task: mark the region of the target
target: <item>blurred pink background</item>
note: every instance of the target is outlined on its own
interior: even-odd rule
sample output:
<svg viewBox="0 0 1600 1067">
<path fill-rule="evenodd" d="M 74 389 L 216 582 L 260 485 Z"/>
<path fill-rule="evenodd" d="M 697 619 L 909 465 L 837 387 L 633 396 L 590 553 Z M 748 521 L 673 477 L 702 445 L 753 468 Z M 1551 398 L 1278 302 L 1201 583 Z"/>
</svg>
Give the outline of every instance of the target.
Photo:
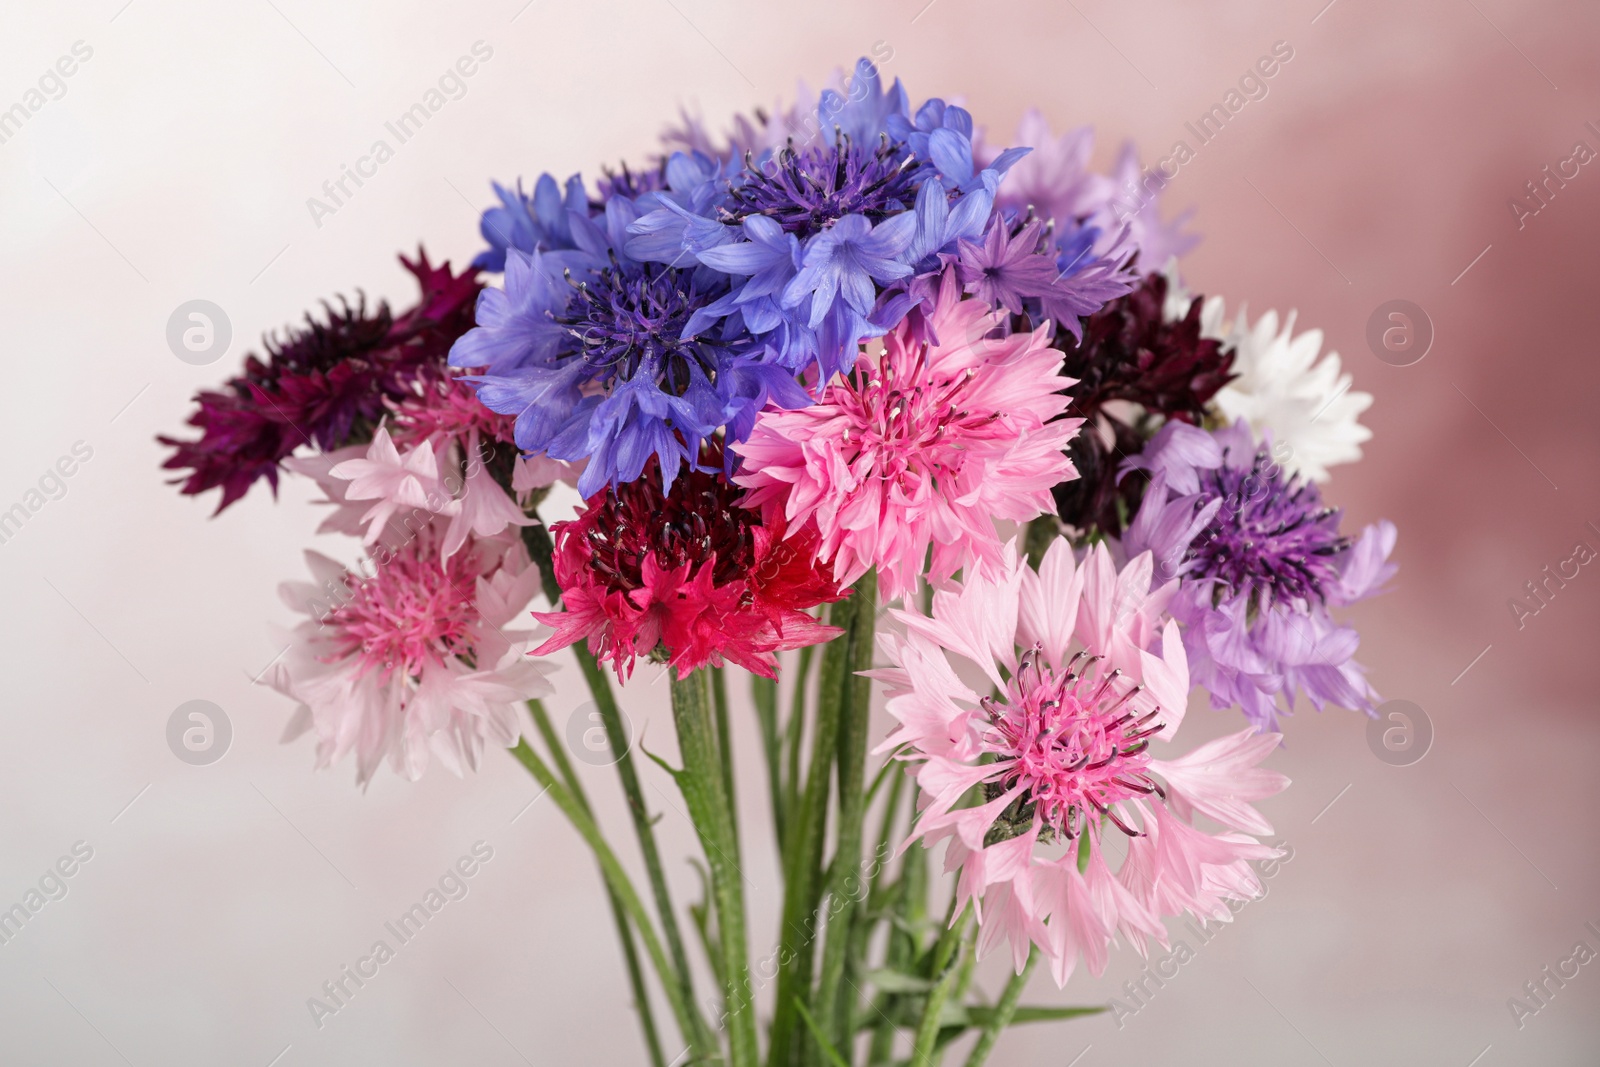
<svg viewBox="0 0 1600 1067">
<path fill-rule="evenodd" d="M 1189 285 L 1259 311 L 1297 308 L 1375 399 L 1365 462 L 1336 470 L 1329 494 L 1355 525 L 1387 516 L 1400 526 L 1396 591 L 1357 610 L 1365 661 L 1380 692 L 1422 706 L 1436 730 L 1431 752 L 1411 767 L 1381 763 L 1354 713 L 1301 711 L 1276 762 L 1296 784 L 1266 808 L 1294 855 L 1252 903 L 1132 1017 L 1019 1027 L 1004 1038 L 992 1063 L 1591 1065 L 1600 1061 L 1600 963 L 1586 966 L 1520 1027 L 1506 1003 L 1600 928 L 1596 699 L 1600 571 L 1588 565 L 1519 629 L 1507 601 L 1581 542 L 1600 550 L 1599 307 L 1600 171 L 1589 165 L 1520 229 L 1506 202 L 1583 140 L 1600 150 L 1600 7 L 1556 2 L 1030 3 L 949 0 L 756 6 L 704 1 L 248 4 L 112 1 L 9 10 L 0 44 L 0 107 L 8 106 L 80 39 L 94 53 L 0 152 L 0 277 L 9 368 L 0 503 L 8 506 L 79 439 L 94 456 L 0 553 L 8 689 L 0 764 L 0 902 L 7 907 L 80 839 L 95 851 L 56 900 L 0 951 L 0 1059 L 9 1064 L 643 1063 L 594 864 L 519 767 L 498 756 L 474 779 L 379 780 L 361 795 L 349 767 L 313 774 L 309 746 L 275 744 L 290 706 L 250 680 L 275 654 L 265 624 L 288 621 L 274 587 L 299 573 L 317 518 L 298 484 L 276 505 L 260 490 L 218 520 L 162 484 L 155 434 L 179 427 L 193 389 L 220 381 L 261 336 L 335 293 L 412 298 L 393 253 L 423 240 L 432 254 L 470 258 L 489 183 L 642 157 L 681 102 L 710 121 L 784 98 L 882 42 L 913 97 L 960 96 L 999 141 L 1031 105 L 1059 128 L 1093 122 L 1104 167 L 1125 137 L 1156 159 L 1280 40 L 1295 56 L 1170 185 L 1167 211 L 1194 207 L 1204 242 L 1183 264 Z M 304 1003 L 478 839 L 495 849 L 471 889 L 320 1030 Z M 478 39 L 494 50 L 468 89 L 320 228 L 303 203 Z M 193 368 L 172 358 L 162 334 L 173 307 L 198 296 L 227 309 L 235 340 L 223 363 Z M 173 708 L 198 697 L 223 706 L 235 733 L 226 758 L 201 769 L 173 759 L 163 733 Z M 1419 303 L 1436 331 L 1428 356 L 1409 368 L 1380 363 L 1364 341 L 1369 315 L 1391 298 Z M 1032 984 L 1033 1003 L 1103 1003 L 1140 970 L 1124 949 L 1104 977 Z M 625 694 L 646 748 L 673 755 L 664 692 L 645 671 Z M 758 946 L 773 936 L 777 876 L 769 846 L 748 831 Z M 744 827 L 766 826 L 752 723 L 742 719 Z M 629 840 L 610 771 L 591 767 L 587 780 L 619 842 Z M 668 856 L 687 855 L 691 832 L 656 776 Z M 1237 727 L 1234 714 L 1195 710 L 1197 740 Z M 583 698 L 571 669 L 551 707 L 563 719 Z M 688 900 L 695 875 L 674 862 L 672 880 Z M 987 960 L 981 980 L 998 990 L 1001 961 Z"/>
</svg>

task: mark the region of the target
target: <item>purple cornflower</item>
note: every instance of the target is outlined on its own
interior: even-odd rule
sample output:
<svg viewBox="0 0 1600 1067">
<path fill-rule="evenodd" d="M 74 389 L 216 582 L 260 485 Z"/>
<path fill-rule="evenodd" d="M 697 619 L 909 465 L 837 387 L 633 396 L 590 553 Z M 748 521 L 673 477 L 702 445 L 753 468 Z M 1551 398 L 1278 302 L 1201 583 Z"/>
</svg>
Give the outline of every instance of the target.
<svg viewBox="0 0 1600 1067">
<path fill-rule="evenodd" d="M 957 269 L 966 292 L 992 304 L 1004 307 L 1013 314 L 1022 314 L 1024 300 L 1046 293 L 1061 274 L 1052 257 L 1040 253 L 1043 222 L 1034 219 L 1013 233 L 999 218 L 990 227 L 981 245 L 964 239 L 959 241 L 960 256 Z"/>
<path fill-rule="evenodd" d="M 1150 550 L 1157 580 L 1180 580 L 1169 610 L 1180 621 L 1193 680 L 1210 691 L 1215 708 L 1239 705 L 1258 730 L 1277 730 L 1277 715 L 1289 712 L 1302 692 L 1319 711 L 1328 702 L 1373 715 L 1376 695 L 1353 657 L 1359 641 L 1355 631 L 1334 621 L 1330 611 L 1376 594 L 1397 569 L 1387 561 L 1395 540 L 1395 527 L 1386 521 L 1366 528 L 1354 542 L 1339 533 L 1340 511 L 1325 506 L 1315 485 L 1291 478 L 1277 461 L 1287 457 L 1266 443 L 1258 446 L 1243 422 L 1212 433 L 1171 421 L 1122 470 L 1144 470 L 1151 476 L 1139 509 L 1122 542 L 1129 556 Z"/>
<path fill-rule="evenodd" d="M 824 321 L 838 297 L 863 318 L 871 313 L 878 294 L 874 282 L 889 283 L 909 276 L 913 269 L 901 260 L 915 235 L 915 215 L 905 212 L 874 227 L 864 215 L 848 215 L 837 220 L 830 228 L 812 237 L 804 251 L 803 266 L 785 289 L 781 304 L 792 309 L 809 300 L 808 326 L 814 329 Z"/>
<path fill-rule="evenodd" d="M 859 145 L 841 136 L 833 145 L 799 150 L 784 148 L 760 162 L 746 158 L 744 172 L 728 186 L 731 203 L 718 212 L 724 222 L 738 222 L 754 215 L 772 218 L 786 231 L 804 239 L 847 215 L 860 215 L 873 222 L 905 211 L 914 199 L 923 162 L 882 134 L 875 145 Z"/>
</svg>

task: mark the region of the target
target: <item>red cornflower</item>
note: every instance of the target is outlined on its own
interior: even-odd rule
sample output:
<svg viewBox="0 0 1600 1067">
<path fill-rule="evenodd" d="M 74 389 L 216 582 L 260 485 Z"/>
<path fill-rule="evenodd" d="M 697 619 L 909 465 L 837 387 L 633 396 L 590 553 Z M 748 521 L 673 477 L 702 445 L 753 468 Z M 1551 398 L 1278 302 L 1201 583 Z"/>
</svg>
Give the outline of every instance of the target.
<svg viewBox="0 0 1600 1067">
<path fill-rule="evenodd" d="M 575 520 L 554 524 L 554 567 L 565 611 L 534 614 L 557 632 L 533 653 L 541 656 L 587 638 L 592 651 L 625 678 L 639 655 L 667 661 L 681 678 L 704 665 L 722 666 L 725 660 L 769 678 L 776 676 L 776 652 L 826 641 L 841 632 L 814 619 L 805 609 L 842 598 L 846 593 L 817 561 L 817 533 L 807 528 L 788 538 L 781 509 L 770 509 L 767 517 L 737 504 L 744 491 L 723 477 L 721 446 L 708 446 L 701 458 L 703 468 L 680 474 L 665 493 L 653 458 L 639 479 L 594 494 Z"/>
</svg>

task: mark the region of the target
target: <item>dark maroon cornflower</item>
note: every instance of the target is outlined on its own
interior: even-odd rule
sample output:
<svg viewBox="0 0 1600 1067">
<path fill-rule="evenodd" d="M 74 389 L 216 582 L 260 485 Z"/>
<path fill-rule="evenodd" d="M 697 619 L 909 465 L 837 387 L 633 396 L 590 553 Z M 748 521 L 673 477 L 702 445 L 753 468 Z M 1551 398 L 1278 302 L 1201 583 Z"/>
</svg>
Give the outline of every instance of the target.
<svg viewBox="0 0 1600 1067">
<path fill-rule="evenodd" d="M 1198 425 L 1204 419 L 1206 403 L 1232 378 L 1233 353 L 1218 340 L 1202 337 L 1199 318 L 1202 298 L 1196 297 L 1181 320 L 1168 321 L 1163 314 L 1168 279 L 1158 273 L 1147 276 L 1139 288 L 1107 305 L 1084 321 L 1082 341 L 1065 338 L 1063 374 L 1080 382 L 1068 391 L 1073 401 L 1066 414 L 1086 419 L 1084 429 L 1072 440 L 1068 453 L 1081 477 L 1054 487 L 1058 511 L 1064 521 L 1080 530 L 1096 529 L 1115 536 L 1136 508 L 1141 479 L 1116 479 L 1122 460 L 1138 452 L 1152 428 L 1132 425 L 1105 406 L 1117 400 L 1138 405 L 1149 415 Z"/>
<path fill-rule="evenodd" d="M 796 151 L 792 143 L 758 164 L 747 152 L 744 171 L 730 183 L 731 205 L 720 210 L 724 221 L 732 223 L 754 214 L 766 215 L 802 239 L 846 215 L 862 215 L 875 223 L 890 214 L 902 212 L 914 202 L 921 163 L 907 148 L 883 136 L 876 148 L 857 145 L 842 135 L 832 146 L 815 146 Z"/>
<path fill-rule="evenodd" d="M 183 493 L 194 495 L 218 486 L 223 490 L 218 512 L 243 495 L 261 477 L 276 489 L 278 464 L 303 444 L 325 451 L 367 440 L 391 403 L 411 395 L 420 374 L 442 375 L 451 344 L 473 326 L 473 306 L 480 287 L 474 270 L 457 276 L 447 262 L 435 268 L 420 249 L 417 261 L 400 260 L 417 279 L 423 293 L 417 305 L 395 318 L 385 301 L 369 311 L 363 296 L 353 305 L 341 299 L 338 309 L 324 302 L 325 322 L 306 315 L 306 326 L 279 340 L 265 338 L 266 360 L 249 355 L 243 373 L 220 390 L 201 390 L 197 395 L 198 409 L 187 422 L 201 430 L 200 438 L 188 441 L 162 436 L 157 440 L 175 449 L 163 467 L 191 472 L 181 479 Z"/>
</svg>

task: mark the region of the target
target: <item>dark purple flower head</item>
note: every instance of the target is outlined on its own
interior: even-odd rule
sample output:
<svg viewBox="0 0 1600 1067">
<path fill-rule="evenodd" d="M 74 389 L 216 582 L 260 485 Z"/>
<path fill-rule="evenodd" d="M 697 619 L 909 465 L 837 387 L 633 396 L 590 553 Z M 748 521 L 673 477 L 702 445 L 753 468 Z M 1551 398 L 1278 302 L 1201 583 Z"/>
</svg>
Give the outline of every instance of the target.
<svg viewBox="0 0 1600 1067">
<path fill-rule="evenodd" d="M 1292 710 L 1300 693 L 1319 709 L 1329 702 L 1372 714 L 1377 697 L 1355 657 L 1357 632 L 1335 620 L 1331 611 L 1379 593 L 1396 568 L 1388 559 L 1395 543 L 1395 527 L 1380 521 L 1352 539 L 1339 534 L 1340 511 L 1325 507 L 1316 486 L 1291 479 L 1279 464 L 1288 454 L 1264 440 L 1259 446 L 1243 421 L 1212 432 L 1170 421 L 1122 469 L 1149 474 L 1138 511 L 1121 540 L 1130 559 L 1149 552 L 1156 582 L 1180 581 L 1168 609 L 1181 626 L 1192 680 L 1210 692 L 1214 708 L 1238 705 L 1257 729 L 1276 730 L 1278 716 Z"/>
<path fill-rule="evenodd" d="M 1186 554 L 1196 579 L 1213 579 L 1219 595 L 1249 594 L 1251 606 L 1257 609 L 1281 602 L 1325 603 L 1329 589 L 1339 580 L 1340 555 L 1348 549 L 1349 541 L 1339 533 L 1340 510 L 1324 506 L 1317 486 L 1291 478 L 1266 450 L 1251 448 L 1239 456 L 1237 445 L 1224 446 L 1222 466 L 1199 473 L 1200 508 L 1213 499 L 1221 502 L 1209 525 L 1191 543 Z"/>
<path fill-rule="evenodd" d="M 914 201 L 922 165 L 905 147 L 882 135 L 875 146 L 857 144 L 841 134 L 832 146 L 815 146 L 796 151 L 792 144 L 758 161 L 747 156 L 744 171 L 729 184 L 729 202 L 720 212 L 725 222 L 738 222 L 752 215 L 765 215 L 788 231 L 803 239 L 847 215 L 863 215 L 873 222 L 905 210 Z"/>
<path fill-rule="evenodd" d="M 306 315 L 306 326 L 279 340 L 266 339 L 267 359 L 248 356 L 244 372 L 219 391 L 203 390 L 197 395 L 198 409 L 187 421 L 202 432 L 198 439 L 188 441 L 162 436 L 157 440 L 175 449 L 163 467 L 191 472 L 181 480 L 186 495 L 222 488 L 218 512 L 239 498 L 261 477 L 276 488 L 278 463 L 303 444 L 326 452 L 368 438 L 390 402 L 409 396 L 419 375 L 442 372 L 450 345 L 472 326 L 472 307 L 480 287 L 474 270 L 455 275 L 448 263 L 433 267 L 423 251 L 417 261 L 401 260 L 423 288 L 418 304 L 397 318 L 385 302 L 370 310 L 363 299 L 333 307 L 325 303 L 322 322 Z"/>
<path fill-rule="evenodd" d="M 1106 305 L 1084 321 L 1082 339 L 1065 345 L 1064 374 L 1080 382 L 1070 390 L 1073 402 L 1068 414 L 1087 419 L 1084 431 L 1074 438 L 1070 455 L 1082 477 L 1055 487 L 1058 510 L 1063 520 L 1082 531 L 1094 528 L 1115 536 L 1137 503 L 1137 481 L 1117 483 L 1119 463 L 1136 452 L 1145 435 L 1105 408 L 1112 402 L 1132 403 L 1151 415 L 1193 424 L 1203 421 L 1206 404 L 1232 376 L 1233 352 L 1216 340 L 1201 336 L 1199 317 L 1201 299 L 1196 297 L 1184 318 L 1168 322 L 1163 313 L 1168 280 L 1161 274 L 1146 276 L 1139 288 Z"/>
</svg>

